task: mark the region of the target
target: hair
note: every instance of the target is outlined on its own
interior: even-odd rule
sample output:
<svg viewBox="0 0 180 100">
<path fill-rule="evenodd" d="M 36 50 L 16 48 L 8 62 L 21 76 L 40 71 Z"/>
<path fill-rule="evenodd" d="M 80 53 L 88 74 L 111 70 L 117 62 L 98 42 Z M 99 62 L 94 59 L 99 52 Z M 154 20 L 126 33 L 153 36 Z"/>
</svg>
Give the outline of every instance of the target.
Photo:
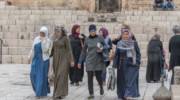
<svg viewBox="0 0 180 100">
<path fill-rule="evenodd" d="M 155 34 L 152 38 L 152 40 L 160 40 L 160 35 L 159 34 Z"/>
<path fill-rule="evenodd" d="M 127 24 L 122 24 L 122 28 L 126 29 L 131 30 L 130 26 Z"/>
<path fill-rule="evenodd" d="M 67 32 L 64 27 L 61 27 L 61 31 L 62 37 L 67 36 Z"/>
<path fill-rule="evenodd" d="M 72 34 L 76 33 L 76 31 L 79 27 L 80 29 L 80 25 L 76 24 L 74 25 L 73 26 L 71 32 Z"/>
<path fill-rule="evenodd" d="M 173 31 L 175 34 L 180 33 L 180 26 L 179 25 L 175 25 L 172 30 L 173 30 Z"/>
</svg>

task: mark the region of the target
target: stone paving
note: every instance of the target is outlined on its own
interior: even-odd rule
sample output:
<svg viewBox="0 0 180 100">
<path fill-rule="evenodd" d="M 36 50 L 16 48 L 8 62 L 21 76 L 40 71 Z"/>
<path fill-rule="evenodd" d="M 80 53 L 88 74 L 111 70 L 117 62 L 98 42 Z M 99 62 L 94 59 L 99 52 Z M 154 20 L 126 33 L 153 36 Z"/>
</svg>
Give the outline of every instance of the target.
<svg viewBox="0 0 180 100">
<path fill-rule="evenodd" d="M 5 64 L 1 65 L 0 66 L 0 100 L 36 100 L 33 90 L 32 90 L 29 78 L 30 67 L 29 65 L 25 65 L 13 64 L 11 65 Z M 145 74 L 146 70 L 143 66 L 141 69 L 140 67 L 140 91 L 141 97 L 136 100 L 153 100 L 152 97 L 152 95 L 160 85 L 159 83 L 157 84 L 147 84 L 145 81 Z M 86 97 L 88 96 L 87 81 L 86 75 L 85 74 L 84 80 L 79 87 L 71 86 L 69 84 L 69 95 L 63 100 L 87 100 Z M 104 96 L 100 96 L 99 93 L 99 89 L 98 89 L 96 81 L 94 81 L 95 83 L 95 88 L 94 86 L 95 94 L 95 100 L 117 100 L 116 91 L 107 91 L 106 86 L 105 89 L 105 94 Z M 39 100 L 52 100 L 52 90 L 54 89 L 51 89 L 51 94 L 47 95 L 49 96 L 41 99 Z"/>
</svg>

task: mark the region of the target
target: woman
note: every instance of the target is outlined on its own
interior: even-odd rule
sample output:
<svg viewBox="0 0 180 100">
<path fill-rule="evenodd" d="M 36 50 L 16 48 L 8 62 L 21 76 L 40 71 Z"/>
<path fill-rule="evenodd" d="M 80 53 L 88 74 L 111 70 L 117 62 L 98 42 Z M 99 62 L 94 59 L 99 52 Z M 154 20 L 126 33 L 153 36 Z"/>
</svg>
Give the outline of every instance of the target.
<svg viewBox="0 0 180 100">
<path fill-rule="evenodd" d="M 50 91 L 49 85 L 48 82 L 48 78 L 49 62 L 49 58 L 51 50 L 51 43 L 49 39 L 48 38 L 48 29 L 46 27 L 42 27 L 40 30 L 39 36 L 35 38 L 33 45 L 33 47 L 32 51 L 30 55 L 32 57 L 32 61 L 31 68 L 30 77 L 33 89 L 34 90 L 37 97 L 39 98 L 43 96 L 47 96 L 47 95 Z"/>
<path fill-rule="evenodd" d="M 129 25 L 125 24 L 124 25 L 123 23 L 122 28 L 121 30 L 125 29 L 123 30 L 129 30 L 130 33 L 131 31 L 131 29 Z M 120 41 L 122 37 L 120 35 L 119 37 L 112 40 L 112 43 L 115 45 L 117 45 L 118 41 Z M 136 39 L 133 33 L 131 33 L 132 37 L 133 40 L 136 41 Z"/>
<path fill-rule="evenodd" d="M 139 91 L 138 81 L 139 73 L 139 69 L 141 56 L 140 51 L 138 45 L 136 41 L 132 39 L 132 35 L 129 30 L 130 29 L 122 29 L 121 39 L 117 44 L 115 56 L 114 61 L 114 67 L 118 68 L 117 69 L 117 94 L 119 99 L 126 100 L 132 99 L 140 96 Z"/>
<path fill-rule="evenodd" d="M 163 45 L 160 39 L 160 36 L 157 34 L 153 36 L 148 45 L 148 62 L 146 76 L 146 80 L 148 83 L 153 82 L 159 82 L 160 80 L 160 79 L 162 72 L 164 64 L 163 49 Z"/>
<path fill-rule="evenodd" d="M 104 46 L 104 51 L 107 52 L 108 56 L 110 52 L 110 51 L 112 48 L 112 42 L 109 36 L 109 33 L 107 29 L 105 28 L 101 28 L 99 31 L 99 35 L 103 37 L 105 45 Z M 106 81 L 106 67 L 103 71 L 102 76 L 103 82 L 105 85 Z M 105 59 L 104 61 L 107 68 L 109 66 L 110 62 L 110 60 L 109 59 Z"/>
<path fill-rule="evenodd" d="M 80 77 L 80 81 L 82 82 L 83 81 L 84 73 L 84 62 L 86 61 L 82 61 L 82 64 L 80 70 L 81 70 Z M 86 35 L 82 34 L 81 33 L 80 37 L 82 41 L 82 45 L 83 43 L 82 47 L 84 47 L 84 43 L 86 38 Z"/>
<path fill-rule="evenodd" d="M 104 93 L 102 78 L 102 71 L 104 70 L 105 66 L 103 56 L 102 54 L 103 48 L 102 48 L 104 44 L 104 40 L 96 34 L 96 26 L 92 24 L 92 25 L 89 26 L 89 30 L 90 34 L 89 37 L 86 38 L 83 50 L 82 51 L 79 62 L 78 67 L 81 67 L 82 61 L 83 63 L 84 59 L 86 59 L 85 61 L 86 65 L 86 69 L 88 77 L 88 88 L 90 96 L 89 95 L 88 99 L 93 99 L 94 97 L 93 80 L 93 76 L 95 75 L 97 80 L 99 84 L 100 90 L 100 95 L 103 95 Z"/>
<path fill-rule="evenodd" d="M 84 73 L 81 71 L 84 71 L 83 68 L 79 69 L 78 67 L 78 63 L 82 48 L 83 48 L 83 42 L 80 37 L 79 34 L 80 36 L 80 26 L 78 25 L 74 25 L 72 29 L 72 33 L 69 37 L 71 45 L 73 55 L 75 63 L 75 66 L 70 68 L 70 74 L 69 72 L 70 80 L 72 85 L 75 83 L 76 86 L 79 86 L 79 82 L 81 81 L 81 73 Z"/>
<path fill-rule="evenodd" d="M 169 42 L 169 46 L 170 58 L 170 71 L 171 69 L 173 73 L 172 78 L 172 84 L 174 84 L 174 67 L 179 66 L 180 66 L 180 51 L 179 53 L 180 49 L 180 26 L 176 26 L 178 25 L 174 26 L 173 31 L 175 34 L 173 37 L 172 36 Z"/>
<path fill-rule="evenodd" d="M 53 95 L 54 99 L 61 99 L 68 95 L 68 78 L 69 70 L 69 66 L 74 66 L 73 56 L 72 53 L 70 45 L 68 38 L 66 34 L 66 30 L 62 27 L 57 27 L 56 38 L 54 42 L 53 43 L 52 53 L 51 56 L 53 56 L 53 63 L 54 79 L 54 91 Z"/>
</svg>

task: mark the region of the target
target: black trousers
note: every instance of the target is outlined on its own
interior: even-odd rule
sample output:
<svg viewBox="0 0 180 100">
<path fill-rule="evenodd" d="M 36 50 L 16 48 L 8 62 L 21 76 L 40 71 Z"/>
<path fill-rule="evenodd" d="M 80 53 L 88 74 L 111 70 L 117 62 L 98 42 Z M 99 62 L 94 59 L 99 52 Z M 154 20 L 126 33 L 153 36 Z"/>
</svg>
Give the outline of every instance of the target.
<svg viewBox="0 0 180 100">
<path fill-rule="evenodd" d="M 89 93 L 90 95 L 94 95 L 93 81 L 93 76 L 95 75 L 96 76 L 96 80 L 97 80 L 101 90 L 102 88 L 103 90 L 103 86 L 102 75 L 102 71 L 87 71 L 88 79 L 88 87 Z"/>
<path fill-rule="evenodd" d="M 80 81 L 83 81 L 84 73 L 84 64 L 81 65 L 80 74 Z"/>
</svg>

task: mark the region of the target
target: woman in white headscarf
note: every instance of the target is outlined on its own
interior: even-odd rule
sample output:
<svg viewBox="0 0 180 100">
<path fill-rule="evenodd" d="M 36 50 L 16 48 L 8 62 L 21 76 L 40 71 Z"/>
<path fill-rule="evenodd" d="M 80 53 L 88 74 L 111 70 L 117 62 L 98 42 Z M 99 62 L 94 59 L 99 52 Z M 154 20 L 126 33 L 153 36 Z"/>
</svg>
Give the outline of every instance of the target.
<svg viewBox="0 0 180 100">
<path fill-rule="evenodd" d="M 31 52 L 29 56 L 29 58 L 32 58 L 31 68 L 30 77 L 33 89 L 35 93 L 38 98 L 45 96 L 50 92 L 50 90 L 48 82 L 48 78 L 49 62 L 49 57 L 51 52 L 52 44 L 50 40 L 48 38 L 48 31 L 47 27 L 43 27 L 45 26 L 41 27 L 39 34 L 40 35 L 36 37 L 33 43 L 33 46 Z"/>
</svg>

